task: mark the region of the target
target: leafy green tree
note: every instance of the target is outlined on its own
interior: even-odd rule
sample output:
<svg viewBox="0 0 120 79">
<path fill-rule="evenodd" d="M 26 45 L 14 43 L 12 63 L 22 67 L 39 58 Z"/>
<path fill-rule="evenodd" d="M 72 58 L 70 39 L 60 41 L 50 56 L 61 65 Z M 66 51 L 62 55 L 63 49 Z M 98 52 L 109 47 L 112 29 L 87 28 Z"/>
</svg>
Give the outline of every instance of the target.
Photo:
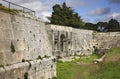
<svg viewBox="0 0 120 79">
<path fill-rule="evenodd" d="M 108 24 L 106 28 L 108 31 L 119 31 L 120 30 L 120 26 L 118 21 L 114 19 L 111 19 Z"/>
<path fill-rule="evenodd" d="M 61 25 L 74 27 L 75 28 L 79 28 L 84 24 L 81 18 L 78 14 L 79 13 L 74 12 L 71 8 L 66 5 L 66 3 L 63 3 L 62 6 L 61 6 L 57 4 L 53 6 L 53 9 L 52 16 L 48 18 L 51 22 L 51 24 Z"/>
<path fill-rule="evenodd" d="M 96 30 L 97 28 L 96 24 L 90 23 L 85 23 L 84 27 L 82 28 L 85 29 L 92 30 Z"/>
<path fill-rule="evenodd" d="M 102 32 L 106 31 L 106 28 L 108 24 L 107 22 L 99 22 L 96 24 L 97 30 L 98 31 Z"/>
<path fill-rule="evenodd" d="M 108 24 L 107 22 L 99 22 L 96 24 L 98 28 L 98 26 L 101 26 L 106 28 Z"/>
</svg>

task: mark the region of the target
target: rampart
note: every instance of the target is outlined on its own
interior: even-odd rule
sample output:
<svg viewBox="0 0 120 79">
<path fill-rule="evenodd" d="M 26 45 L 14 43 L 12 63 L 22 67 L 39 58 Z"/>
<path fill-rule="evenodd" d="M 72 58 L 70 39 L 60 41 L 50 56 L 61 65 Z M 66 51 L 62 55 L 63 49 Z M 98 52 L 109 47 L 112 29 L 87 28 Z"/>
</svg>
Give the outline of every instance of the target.
<svg viewBox="0 0 120 79">
<path fill-rule="evenodd" d="M 76 56 L 91 55 L 94 51 L 103 49 L 107 49 L 115 47 L 120 47 L 120 34 L 119 32 L 107 33 L 98 33 L 90 30 L 76 29 L 69 27 L 57 25 L 47 25 L 39 19 L 37 17 L 30 15 L 26 13 L 22 13 L 14 14 L 2 11 L 0 11 L 0 79 L 51 79 L 56 76 L 56 57 Z"/>
<path fill-rule="evenodd" d="M 112 32 L 100 33 L 94 32 L 93 35 L 93 47 L 94 47 L 96 52 L 101 53 L 103 53 L 104 54 L 107 50 L 111 48 L 120 47 L 120 32 Z"/>
<path fill-rule="evenodd" d="M 37 17 L 34 17 L 28 14 L 22 14 L 24 13 L 16 14 L 11 14 L 6 12 L 0 11 L 0 79 L 50 79 L 55 76 L 56 76 L 56 62 L 55 57 L 52 56 L 52 49 L 45 25 L 46 24 L 42 22 L 38 19 L 35 18 Z"/>
</svg>

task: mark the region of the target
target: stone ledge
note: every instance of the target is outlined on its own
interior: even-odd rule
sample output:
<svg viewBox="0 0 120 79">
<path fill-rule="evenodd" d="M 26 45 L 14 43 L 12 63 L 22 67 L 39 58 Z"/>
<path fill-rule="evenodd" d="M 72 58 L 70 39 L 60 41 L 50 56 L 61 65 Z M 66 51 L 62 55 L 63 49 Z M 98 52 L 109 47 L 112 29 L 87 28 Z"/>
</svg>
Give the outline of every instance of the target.
<svg viewBox="0 0 120 79">
<path fill-rule="evenodd" d="M 55 59 L 55 57 L 51 57 L 49 58 L 45 58 L 42 60 L 39 59 L 39 60 L 28 61 L 20 63 L 14 64 L 13 65 L 0 67 L 0 79 L 18 79 L 18 78 L 22 79 L 24 78 L 26 73 L 27 73 L 27 75 L 28 79 L 35 79 L 33 78 L 38 79 L 43 79 L 41 78 L 46 79 L 53 79 L 51 78 L 56 76 L 56 61 L 54 61 Z"/>
</svg>

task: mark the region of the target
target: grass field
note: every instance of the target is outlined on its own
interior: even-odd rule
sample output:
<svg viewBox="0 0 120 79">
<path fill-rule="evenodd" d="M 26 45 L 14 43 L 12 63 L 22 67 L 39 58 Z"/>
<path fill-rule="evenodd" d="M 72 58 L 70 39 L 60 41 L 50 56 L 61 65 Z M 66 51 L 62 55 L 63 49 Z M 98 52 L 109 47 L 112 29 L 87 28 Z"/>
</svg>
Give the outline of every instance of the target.
<svg viewBox="0 0 120 79">
<path fill-rule="evenodd" d="M 75 61 L 67 62 L 63 62 L 59 61 L 57 64 L 57 78 L 55 79 L 120 79 L 120 48 L 112 48 L 114 49 L 110 49 L 107 54 L 104 62 L 98 64 L 94 64 L 92 61 L 93 59 L 98 58 L 96 55 L 94 55 L 87 57 L 82 57 L 78 59 L 73 60 Z"/>
</svg>

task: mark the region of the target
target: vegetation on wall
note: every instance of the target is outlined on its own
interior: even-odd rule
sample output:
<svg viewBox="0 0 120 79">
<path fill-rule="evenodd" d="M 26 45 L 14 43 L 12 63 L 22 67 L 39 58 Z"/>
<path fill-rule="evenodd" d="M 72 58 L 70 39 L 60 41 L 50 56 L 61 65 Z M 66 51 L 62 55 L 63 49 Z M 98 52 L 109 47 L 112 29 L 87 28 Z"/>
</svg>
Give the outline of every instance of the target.
<svg viewBox="0 0 120 79">
<path fill-rule="evenodd" d="M 0 10 L 7 12 L 11 12 L 16 14 L 17 13 L 21 10 L 11 9 L 10 9 L 6 7 L 1 4 L 0 5 Z"/>
<path fill-rule="evenodd" d="M 4 65 L 0 64 L 0 67 L 4 68 Z"/>
</svg>

